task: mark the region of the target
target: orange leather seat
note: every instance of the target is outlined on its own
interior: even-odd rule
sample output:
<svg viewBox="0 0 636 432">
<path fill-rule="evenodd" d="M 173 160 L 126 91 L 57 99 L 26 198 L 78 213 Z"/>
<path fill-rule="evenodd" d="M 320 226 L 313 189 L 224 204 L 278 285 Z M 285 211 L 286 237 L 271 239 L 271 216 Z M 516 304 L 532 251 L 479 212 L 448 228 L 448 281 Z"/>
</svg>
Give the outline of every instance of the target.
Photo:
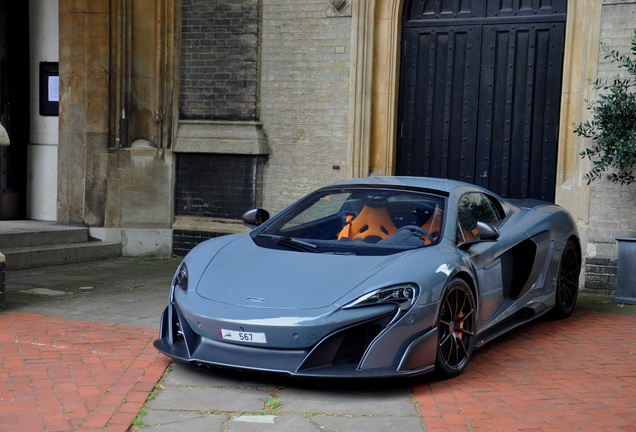
<svg viewBox="0 0 636 432">
<path fill-rule="evenodd" d="M 435 241 L 439 237 L 441 228 L 443 212 L 443 208 L 441 206 L 437 205 L 434 212 L 422 226 L 431 236 Z M 426 244 L 429 244 L 430 242 L 426 237 L 422 237 Z"/>
<path fill-rule="evenodd" d="M 374 208 L 365 205 L 358 215 L 354 219 L 352 216 L 347 218 L 347 222 L 339 234 L 338 239 L 346 238 L 351 239 L 365 239 L 369 237 L 377 237 L 383 239 L 394 234 L 397 230 L 390 217 L 387 212 L 385 207 Z"/>
<path fill-rule="evenodd" d="M 466 229 L 460 224 L 457 236 L 457 242 L 460 243 L 464 241 L 469 241 L 474 239 L 478 235 L 478 231 L 477 228 L 476 228 L 471 231 L 470 231 Z"/>
</svg>

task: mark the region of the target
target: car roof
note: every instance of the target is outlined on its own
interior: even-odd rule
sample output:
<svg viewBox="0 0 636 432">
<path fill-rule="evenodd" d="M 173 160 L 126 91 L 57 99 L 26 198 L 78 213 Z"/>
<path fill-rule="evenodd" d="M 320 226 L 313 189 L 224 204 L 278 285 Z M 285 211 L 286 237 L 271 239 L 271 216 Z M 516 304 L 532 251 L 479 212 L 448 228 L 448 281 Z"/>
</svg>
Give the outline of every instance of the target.
<svg viewBox="0 0 636 432">
<path fill-rule="evenodd" d="M 372 176 L 368 177 L 346 180 L 328 185 L 327 187 L 350 186 L 381 186 L 385 187 L 390 186 L 435 190 L 449 194 L 453 191 L 460 188 L 468 188 L 493 194 L 487 190 L 475 185 L 459 181 L 447 179 L 426 177 L 398 176 Z"/>
</svg>

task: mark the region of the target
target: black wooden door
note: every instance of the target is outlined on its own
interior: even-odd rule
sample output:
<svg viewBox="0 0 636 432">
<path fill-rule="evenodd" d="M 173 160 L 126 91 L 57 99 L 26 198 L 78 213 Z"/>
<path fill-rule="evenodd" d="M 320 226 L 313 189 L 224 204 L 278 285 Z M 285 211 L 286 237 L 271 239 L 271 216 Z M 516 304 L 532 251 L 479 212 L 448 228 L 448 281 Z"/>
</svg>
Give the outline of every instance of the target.
<svg viewBox="0 0 636 432">
<path fill-rule="evenodd" d="M 12 219 L 25 217 L 26 211 L 27 149 L 30 137 L 30 90 L 29 25 L 28 2 L 22 1 L 0 0 L 0 122 L 6 130 L 10 139 L 10 146 L 0 146 L 0 219 Z"/>
<path fill-rule="evenodd" d="M 430 176 L 457 179 L 484 186 L 506 197 L 554 200 L 566 8 L 566 0 L 491 0 L 485 1 L 413 0 L 405 5 L 397 162 L 397 175 Z"/>
</svg>

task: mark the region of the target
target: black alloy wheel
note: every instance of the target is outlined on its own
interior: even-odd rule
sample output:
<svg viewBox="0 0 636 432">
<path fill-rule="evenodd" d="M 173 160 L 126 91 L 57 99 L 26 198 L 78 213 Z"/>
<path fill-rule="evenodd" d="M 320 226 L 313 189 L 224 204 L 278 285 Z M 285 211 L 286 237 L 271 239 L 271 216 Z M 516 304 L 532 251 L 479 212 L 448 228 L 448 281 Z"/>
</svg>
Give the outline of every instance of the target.
<svg viewBox="0 0 636 432">
<path fill-rule="evenodd" d="M 576 304 L 578 293 L 581 264 L 577 248 L 574 242 L 570 239 L 565 244 L 560 260 L 556 286 L 556 294 L 555 305 L 552 314 L 554 318 L 560 319 L 569 317 L 573 312 Z"/>
<path fill-rule="evenodd" d="M 438 320 L 438 342 L 436 368 L 444 377 L 454 377 L 460 374 L 466 367 L 472 355 L 474 347 L 476 326 L 476 312 L 474 295 L 466 282 L 461 279 L 453 279 L 450 284 L 442 300 Z"/>
</svg>

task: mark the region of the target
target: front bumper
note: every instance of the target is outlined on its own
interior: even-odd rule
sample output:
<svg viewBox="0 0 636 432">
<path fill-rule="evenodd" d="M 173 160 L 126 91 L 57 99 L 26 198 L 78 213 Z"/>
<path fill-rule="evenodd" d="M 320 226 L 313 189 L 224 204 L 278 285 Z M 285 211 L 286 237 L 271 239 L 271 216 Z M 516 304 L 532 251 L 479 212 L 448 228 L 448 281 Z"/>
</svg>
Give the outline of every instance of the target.
<svg viewBox="0 0 636 432">
<path fill-rule="evenodd" d="M 334 330 L 310 346 L 296 348 L 276 348 L 229 343 L 215 338 L 213 334 L 194 330 L 178 305 L 174 303 L 169 305 L 162 314 L 160 338 L 153 345 L 161 352 L 170 357 L 181 361 L 228 368 L 297 376 L 318 377 L 387 377 L 418 375 L 432 371 L 434 367 L 437 343 L 437 330 L 426 317 L 434 316 L 437 305 L 433 304 L 411 311 L 396 322 L 392 322 L 396 313 L 385 311 L 366 320 Z"/>
</svg>

